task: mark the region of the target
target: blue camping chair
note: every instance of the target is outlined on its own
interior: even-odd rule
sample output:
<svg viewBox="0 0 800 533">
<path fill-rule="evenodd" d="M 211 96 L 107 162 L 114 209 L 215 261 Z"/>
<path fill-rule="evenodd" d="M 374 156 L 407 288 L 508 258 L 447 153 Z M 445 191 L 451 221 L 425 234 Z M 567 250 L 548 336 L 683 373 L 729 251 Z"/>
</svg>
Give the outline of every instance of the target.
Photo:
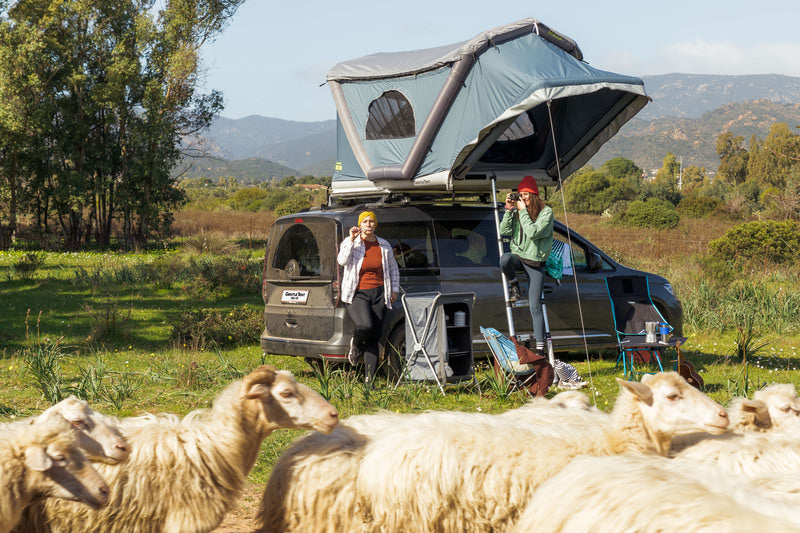
<svg viewBox="0 0 800 533">
<path fill-rule="evenodd" d="M 520 363 L 514 343 L 507 337 L 494 328 L 489 328 L 481 326 L 480 331 L 488 344 L 494 358 L 497 368 L 502 369 L 505 377 L 512 387 L 512 390 L 523 390 L 533 397 L 533 395 L 528 388 L 535 382 L 536 376 L 536 372 L 533 365 Z"/>
<path fill-rule="evenodd" d="M 675 345 L 680 339 L 672 337 L 666 342 L 646 342 L 645 322 L 656 322 L 666 325 L 671 333 L 672 329 L 651 300 L 647 276 L 639 275 L 606 277 L 607 290 L 612 306 L 614 323 L 619 351 L 617 366 L 622 362 L 624 375 L 630 380 L 637 375 L 653 372 L 637 371 L 635 365 L 637 359 L 649 358 L 643 363 L 656 363 L 659 371 L 663 372 L 661 357 L 661 350 L 666 347 Z"/>
</svg>

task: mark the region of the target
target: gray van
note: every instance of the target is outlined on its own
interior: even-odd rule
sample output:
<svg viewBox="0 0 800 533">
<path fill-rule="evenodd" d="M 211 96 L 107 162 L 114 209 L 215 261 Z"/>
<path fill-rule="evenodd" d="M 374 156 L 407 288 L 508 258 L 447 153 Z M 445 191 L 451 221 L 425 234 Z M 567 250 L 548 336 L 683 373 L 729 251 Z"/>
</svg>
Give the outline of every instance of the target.
<svg viewBox="0 0 800 533">
<path fill-rule="evenodd" d="M 312 364 L 324 359 L 333 362 L 345 362 L 353 326 L 340 299 L 339 289 L 342 272 L 336 260 L 339 244 L 362 210 L 375 211 L 378 221 L 376 234 L 392 243 L 400 270 L 401 290 L 409 293 L 438 291 L 444 293 L 475 292 L 476 300 L 472 313 L 473 345 L 476 356 L 490 354 L 478 326 L 493 327 L 501 331 L 508 331 L 499 260 L 495 216 L 491 205 L 473 205 L 423 203 L 402 205 L 382 204 L 363 204 L 346 207 L 322 207 L 278 218 L 272 227 L 265 259 L 262 291 L 265 304 L 265 329 L 260 338 L 264 353 L 303 357 Z M 652 299 L 666 321 L 674 327 L 676 336 L 682 331 L 682 307 L 669 282 L 663 277 L 634 270 L 619 264 L 577 233 L 570 231 L 573 272 L 565 275 L 560 284 L 549 278 L 545 280 L 547 313 L 555 351 L 583 350 L 585 342 L 591 348 L 616 348 L 617 344 L 610 301 L 604 278 L 647 274 Z M 382 334 L 383 358 L 386 368 L 399 369 L 398 353 L 405 352 L 404 313 L 399 301 L 387 316 Z M 518 303 L 512 310 L 517 334 L 531 332 L 531 319 L 527 305 Z M 568 243 L 566 227 L 556 220 L 554 238 Z M 522 272 L 518 277 L 524 290 L 528 279 Z"/>
</svg>

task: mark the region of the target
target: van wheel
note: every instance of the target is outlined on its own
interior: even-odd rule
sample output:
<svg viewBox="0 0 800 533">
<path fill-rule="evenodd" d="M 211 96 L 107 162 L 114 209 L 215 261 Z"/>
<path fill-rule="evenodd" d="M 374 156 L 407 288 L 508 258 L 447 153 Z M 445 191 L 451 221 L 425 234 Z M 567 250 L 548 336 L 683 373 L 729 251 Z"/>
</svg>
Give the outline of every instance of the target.
<svg viewBox="0 0 800 533">
<path fill-rule="evenodd" d="M 388 336 L 384 351 L 384 355 L 383 364 L 387 378 L 391 381 L 397 381 L 401 375 L 405 358 L 405 326 L 404 322 L 400 322 L 391 332 Z"/>
</svg>

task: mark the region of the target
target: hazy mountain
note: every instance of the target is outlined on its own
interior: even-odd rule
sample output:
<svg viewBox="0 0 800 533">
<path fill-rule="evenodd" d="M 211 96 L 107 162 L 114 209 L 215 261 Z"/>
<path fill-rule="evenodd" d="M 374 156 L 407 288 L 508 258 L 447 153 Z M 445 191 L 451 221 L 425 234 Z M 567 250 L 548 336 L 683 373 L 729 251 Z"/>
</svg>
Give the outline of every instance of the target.
<svg viewBox="0 0 800 533">
<path fill-rule="evenodd" d="M 220 177 L 235 177 L 239 183 L 259 183 L 275 177 L 281 178 L 292 175 L 298 175 L 298 171 L 267 160 L 256 158 L 251 158 L 240 160 L 229 160 L 206 157 L 199 158 L 185 158 L 172 173 L 180 179 L 201 178 L 210 178 L 215 184 Z"/>
<path fill-rule="evenodd" d="M 299 122 L 252 115 L 241 119 L 229 119 L 221 117 L 215 120 L 203 137 L 212 140 L 221 150 L 221 156 L 227 159 L 242 159 L 256 157 L 272 159 L 274 155 L 286 154 L 285 160 L 281 163 L 293 167 L 307 166 L 309 164 L 292 158 L 295 153 L 314 152 L 314 144 L 320 144 L 313 139 L 322 134 L 335 146 L 335 120 L 315 122 Z M 316 161 L 332 156 L 334 152 L 330 151 L 315 160 Z M 291 147 L 285 143 L 292 143 L 296 146 Z M 308 145 L 306 151 L 301 148 Z"/>
<path fill-rule="evenodd" d="M 698 165 L 714 171 L 719 163 L 715 150 L 716 137 L 722 132 L 730 131 L 748 141 L 752 133 L 763 139 L 768 133 L 769 125 L 775 122 L 787 122 L 791 128 L 800 124 L 800 78 L 773 74 L 738 76 L 681 74 L 666 74 L 654 76 L 642 76 L 646 92 L 653 100 L 613 138 L 606 144 L 590 163 L 596 166 L 613 157 L 622 156 L 631 159 L 644 169 L 660 167 L 667 152 L 671 152 L 682 158 L 684 166 Z M 331 175 L 335 156 L 335 121 L 297 122 L 253 115 L 240 119 L 217 118 L 201 139 L 194 139 L 192 144 L 206 154 L 229 160 L 241 160 L 234 166 L 238 169 L 261 167 L 257 174 L 282 177 L 287 170 L 294 175 Z"/>
<path fill-rule="evenodd" d="M 800 78 L 774 74 L 732 76 L 720 75 L 667 74 L 654 76 L 642 76 L 647 94 L 653 99 L 637 116 L 639 119 L 650 120 L 666 117 L 698 118 L 707 112 L 727 104 L 766 99 L 778 103 L 800 103 Z"/>
<path fill-rule="evenodd" d="M 666 153 L 671 152 L 680 158 L 684 166 L 696 165 L 714 171 L 720 162 L 716 150 L 716 138 L 727 130 L 748 142 L 753 134 L 762 139 L 768 135 L 770 126 L 777 122 L 787 123 L 791 128 L 800 125 L 800 104 L 781 104 L 766 100 L 748 102 L 728 104 L 707 112 L 697 119 L 687 118 L 665 117 L 650 121 L 634 118 L 621 129 L 616 136 L 606 143 L 589 163 L 596 166 L 614 157 L 626 157 L 645 170 L 649 170 L 661 167 Z"/>
</svg>

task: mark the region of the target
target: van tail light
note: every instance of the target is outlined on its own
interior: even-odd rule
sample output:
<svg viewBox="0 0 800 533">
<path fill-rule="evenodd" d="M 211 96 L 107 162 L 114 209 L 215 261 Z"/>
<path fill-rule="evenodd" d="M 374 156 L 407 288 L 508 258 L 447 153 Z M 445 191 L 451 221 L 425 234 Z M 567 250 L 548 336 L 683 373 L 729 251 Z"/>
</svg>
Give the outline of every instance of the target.
<svg viewBox="0 0 800 533">
<path fill-rule="evenodd" d="M 267 276 L 267 264 L 268 258 L 269 248 L 267 247 L 264 258 L 262 270 L 262 298 L 265 305 L 268 303 Z"/>
</svg>

